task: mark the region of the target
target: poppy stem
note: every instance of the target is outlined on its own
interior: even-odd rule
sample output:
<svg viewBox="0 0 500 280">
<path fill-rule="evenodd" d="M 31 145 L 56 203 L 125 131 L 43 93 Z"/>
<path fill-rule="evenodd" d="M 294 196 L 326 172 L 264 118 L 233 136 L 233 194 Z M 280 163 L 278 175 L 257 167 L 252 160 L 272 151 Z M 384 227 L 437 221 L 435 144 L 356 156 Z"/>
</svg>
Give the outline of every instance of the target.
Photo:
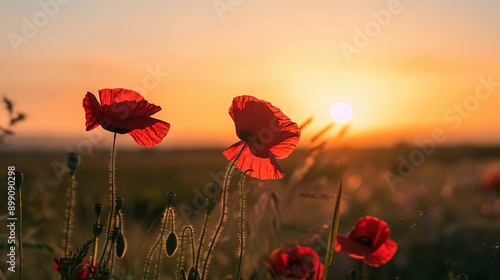
<svg viewBox="0 0 500 280">
<path fill-rule="evenodd" d="M 368 265 L 364 262 L 363 261 L 362 268 L 362 275 L 361 275 L 363 280 L 367 280 L 369 279 L 368 277 L 369 273 L 369 269 Z"/>
<path fill-rule="evenodd" d="M 246 142 L 228 167 L 227 171 L 224 178 L 223 190 L 222 199 L 222 206 L 220 218 L 214 235 L 210 244 L 204 264 L 201 280 L 204 280 L 206 271 L 210 258 L 210 254 L 218 240 L 218 236 L 222 227 L 223 222 L 225 221 L 226 213 L 227 202 L 228 198 L 227 195 L 228 185 L 230 181 L 230 178 L 235 166 L 236 162 L 239 158 L 247 146 Z"/>
<path fill-rule="evenodd" d="M 23 232 L 22 228 L 23 222 L 23 215 L 22 208 L 23 210 L 22 201 L 22 189 L 19 185 L 18 189 L 19 213 L 19 225 L 18 230 L 19 230 L 18 234 L 19 240 L 19 279 L 22 280 L 23 278 L 23 238 L 22 234 Z"/>
<path fill-rule="evenodd" d="M 70 257 L 71 243 L 73 228 L 73 222 L 75 198 L 76 184 L 75 174 L 76 173 L 72 172 L 70 180 L 70 186 L 68 190 L 68 197 L 66 217 L 65 234 L 65 238 L 64 240 L 65 244 L 64 248 L 65 253 L 65 257 Z"/>
<path fill-rule="evenodd" d="M 210 212 L 207 212 L 205 215 L 204 221 L 201 234 L 200 237 L 200 242 L 198 248 L 194 266 L 196 270 L 197 271 L 198 271 L 200 255 L 201 254 L 201 250 L 205 236 L 206 230 L 210 216 Z"/>
<path fill-rule="evenodd" d="M 147 257 L 142 279 L 146 279 L 149 275 L 150 266 L 153 259 L 153 255 L 160 244 L 158 259 L 159 258 L 160 259 L 162 255 L 161 256 L 162 250 L 161 252 L 162 246 L 160 245 L 163 241 L 163 238 L 168 221 L 168 217 L 170 213 L 169 208 L 171 207 L 167 206 L 163 214 L 161 229 L 160 235 L 153 246 L 150 250 Z M 159 262 L 155 267 L 155 279 L 158 279 L 159 275 L 158 274 L 159 266 Z"/>
<path fill-rule="evenodd" d="M 108 223 L 106 231 L 106 241 L 103 250 L 98 266 L 100 269 L 106 254 L 107 248 L 109 244 L 111 237 L 113 221 L 115 220 L 115 197 L 116 189 L 115 178 L 116 180 L 115 172 L 115 168 L 116 146 L 116 139 L 117 133 L 115 132 L 113 137 L 113 141 L 112 145 L 110 163 L 110 209 L 108 219 Z M 106 264 L 107 267 L 107 261 Z"/>
<path fill-rule="evenodd" d="M 186 231 L 190 234 L 189 240 L 186 242 L 190 242 L 191 246 L 191 253 L 192 261 L 191 265 L 194 265 L 195 261 L 195 252 L 194 235 L 194 231 L 192 226 L 191 225 L 187 225 L 183 227 L 180 244 L 180 250 L 177 273 L 177 279 L 182 279 L 180 273 L 181 275 L 181 269 L 183 269 L 183 267 L 185 259 L 183 250 L 185 245 Z"/>
<path fill-rule="evenodd" d="M 246 221 L 246 201 L 245 186 L 246 176 L 247 172 L 251 172 L 253 170 L 246 170 L 241 176 L 239 183 L 240 188 L 239 189 L 240 198 L 239 225 L 239 253 L 239 258 L 237 274 L 236 280 L 240 279 L 241 268 L 246 242 L 246 229 L 245 225 Z"/>
</svg>

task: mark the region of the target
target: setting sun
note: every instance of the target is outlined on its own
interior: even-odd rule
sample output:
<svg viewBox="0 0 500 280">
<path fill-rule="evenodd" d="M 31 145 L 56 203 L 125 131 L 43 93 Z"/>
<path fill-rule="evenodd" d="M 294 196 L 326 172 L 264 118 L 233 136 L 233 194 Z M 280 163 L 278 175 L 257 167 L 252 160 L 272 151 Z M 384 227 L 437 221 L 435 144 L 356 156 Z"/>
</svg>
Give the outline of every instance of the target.
<svg viewBox="0 0 500 280">
<path fill-rule="evenodd" d="M 330 111 L 330 117 L 336 122 L 341 123 L 345 123 L 349 122 L 352 118 L 353 114 L 353 110 L 351 106 L 347 103 L 343 102 L 336 102 L 331 106 Z"/>
</svg>

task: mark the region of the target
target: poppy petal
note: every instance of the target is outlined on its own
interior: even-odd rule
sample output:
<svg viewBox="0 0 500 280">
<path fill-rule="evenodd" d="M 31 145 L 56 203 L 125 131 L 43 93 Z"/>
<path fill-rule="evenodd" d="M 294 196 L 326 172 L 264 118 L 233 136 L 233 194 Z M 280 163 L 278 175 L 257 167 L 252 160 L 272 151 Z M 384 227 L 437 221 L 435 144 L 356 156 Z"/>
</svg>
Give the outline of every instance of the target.
<svg viewBox="0 0 500 280">
<path fill-rule="evenodd" d="M 355 227 L 348 233 L 348 237 L 354 240 L 360 237 L 368 237 L 372 243 L 372 247 L 376 248 L 385 242 L 390 235 L 390 228 L 386 222 L 375 217 L 370 216 L 366 216 L 359 219 L 356 223 Z"/>
<path fill-rule="evenodd" d="M 386 263 L 394 256 L 396 252 L 398 247 L 396 242 L 395 242 L 391 239 L 387 239 L 376 251 L 371 253 L 366 256 L 365 261 L 370 265 L 374 267 L 377 267 Z"/>
<path fill-rule="evenodd" d="M 361 259 L 364 258 L 364 255 L 371 252 L 371 248 L 368 247 L 350 238 L 341 235 L 337 235 L 335 245 L 335 250 L 341 252 L 349 253 L 351 257 L 351 255 L 356 256 Z"/>
<path fill-rule="evenodd" d="M 261 179 L 263 180 L 268 179 L 280 179 L 284 177 L 284 174 L 279 165 L 275 157 L 271 154 L 268 158 L 257 157 L 251 152 L 249 147 L 250 146 L 246 145 L 243 151 L 237 160 L 235 164 L 239 169 L 243 172 L 247 170 L 254 170 L 248 173 L 250 177 Z M 243 141 L 240 141 L 225 150 L 223 153 L 226 158 L 231 161 L 235 159 L 238 154 L 245 144 Z"/>
<path fill-rule="evenodd" d="M 84 98 L 83 101 L 83 107 L 85 111 L 86 124 L 86 130 L 89 131 L 97 127 L 102 118 L 102 112 L 101 107 L 94 94 L 88 92 Z"/>
<path fill-rule="evenodd" d="M 107 89 L 103 89 L 99 90 L 100 101 L 101 101 L 102 106 L 110 105 L 113 103 L 124 102 L 129 101 L 138 103 L 145 99 L 138 93 L 132 90 L 125 89 L 121 88 L 116 88 L 112 89 L 106 88 Z"/>
<path fill-rule="evenodd" d="M 152 147 L 160 143 L 163 139 L 168 133 L 170 128 L 170 124 L 160 120 L 148 117 L 143 117 L 143 120 L 140 120 L 142 127 L 140 128 L 136 128 L 129 132 L 129 133 L 139 145 L 148 148 Z M 139 119 L 138 117 L 134 119 Z M 147 125 L 143 125 L 147 123 Z"/>
<path fill-rule="evenodd" d="M 273 149 L 273 154 L 278 158 L 285 158 L 291 153 L 298 143 L 300 135 L 300 131 L 297 124 L 293 122 L 276 107 L 266 101 L 258 99 L 252 96 L 238 96 L 233 99 L 232 105 L 229 110 L 230 115 L 234 121 L 237 134 L 238 136 L 242 130 L 248 132 L 259 139 L 259 143 L 263 144 L 268 149 Z M 245 141 L 247 139 L 240 139 Z"/>
<path fill-rule="evenodd" d="M 274 156 L 279 159 L 283 159 L 288 157 L 291 154 L 298 144 L 300 136 L 300 132 L 298 126 L 294 123 L 296 127 L 297 131 L 287 131 L 278 133 L 275 135 L 276 139 L 276 144 L 270 147 L 269 149 Z"/>
</svg>

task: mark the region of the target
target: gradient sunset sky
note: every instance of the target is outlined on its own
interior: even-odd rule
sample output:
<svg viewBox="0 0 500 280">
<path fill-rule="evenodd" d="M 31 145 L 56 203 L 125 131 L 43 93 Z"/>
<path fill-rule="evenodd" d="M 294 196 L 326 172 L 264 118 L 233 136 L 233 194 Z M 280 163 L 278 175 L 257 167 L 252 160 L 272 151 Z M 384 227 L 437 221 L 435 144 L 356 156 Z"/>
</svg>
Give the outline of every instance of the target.
<svg viewBox="0 0 500 280">
<path fill-rule="evenodd" d="M 87 91 L 97 94 L 98 89 L 119 87 L 137 89 L 149 101 L 164 108 L 155 116 L 172 124 L 169 136 L 158 146 L 163 148 L 228 145 L 236 141 L 233 123 L 227 112 L 234 96 L 248 94 L 269 101 L 281 109 L 295 122 L 300 123 L 314 115 L 314 122 L 303 133 L 303 146 L 315 132 L 332 121 L 328 115 L 329 108 L 336 100 L 352 104 L 354 115 L 350 129 L 340 144 L 359 146 L 392 145 L 401 141 L 411 142 L 431 136 L 434 129 L 443 129 L 447 137 L 446 144 L 500 144 L 500 1 L 496 0 L 408 0 L 358 1 L 222 0 L 102 1 L 40 0 L 36 1 L 1 1 L 0 92 L 14 101 L 18 110 L 25 112 L 29 118 L 15 127 L 16 136 L 8 139 L 13 147 L 38 139 L 33 145 L 83 140 L 85 132 L 82 99 Z M 132 137 L 122 136 L 119 145 L 133 145 Z M 0 125 L 5 126 L 6 114 L 1 110 Z M 333 138 L 339 129 L 338 125 L 326 135 Z"/>
</svg>

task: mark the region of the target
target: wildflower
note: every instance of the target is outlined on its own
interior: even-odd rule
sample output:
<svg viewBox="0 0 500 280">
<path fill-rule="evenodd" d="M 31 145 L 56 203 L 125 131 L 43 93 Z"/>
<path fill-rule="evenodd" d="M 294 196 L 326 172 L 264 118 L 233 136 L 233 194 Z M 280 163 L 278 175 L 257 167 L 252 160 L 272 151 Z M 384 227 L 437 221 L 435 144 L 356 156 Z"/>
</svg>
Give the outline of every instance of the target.
<svg viewBox="0 0 500 280">
<path fill-rule="evenodd" d="M 359 219 L 354 227 L 349 232 L 346 236 L 338 235 L 336 239 L 335 250 L 347 253 L 351 257 L 357 259 L 363 259 L 369 266 L 377 267 L 386 263 L 393 257 L 397 249 L 397 245 L 390 237 L 390 228 L 386 222 L 375 217 L 366 216 Z"/>
<path fill-rule="evenodd" d="M 260 100 L 252 96 L 238 96 L 233 99 L 232 104 L 229 110 L 229 114 L 235 123 L 236 133 L 240 141 L 231 146 L 223 152 L 224 156 L 229 160 L 233 160 L 237 157 L 240 150 L 245 147 L 235 164 L 241 171 L 252 170 L 248 176 L 260 179 L 279 179 L 285 177 L 276 159 L 282 159 L 288 157 L 297 146 L 300 136 L 300 131 L 298 125 L 292 121 L 277 108 L 267 101 Z"/>
<path fill-rule="evenodd" d="M 500 165 L 498 164 L 493 164 L 487 167 L 487 168 L 482 175 L 479 181 L 480 188 L 484 191 L 488 192 L 491 191 L 496 191 L 494 190 L 500 191 Z"/>
<path fill-rule="evenodd" d="M 320 261 L 316 252 L 310 247 L 294 244 L 292 245 L 288 245 L 280 246 L 271 253 L 269 260 L 266 264 L 274 273 L 275 278 L 280 278 L 306 280 L 311 280 L 322 279 L 324 267 Z"/>
<path fill-rule="evenodd" d="M 160 111 L 161 107 L 148 102 L 138 93 L 134 91 L 120 88 L 115 89 L 103 89 L 99 90 L 100 104 L 94 94 L 88 92 L 83 100 L 83 106 L 85 110 L 86 124 L 86 130 L 89 131 L 100 125 L 106 130 L 121 134 L 129 133 L 139 145 L 148 148 L 159 144 L 167 134 L 170 128 L 170 124 L 160 120 L 150 117 L 152 115 Z"/>
</svg>

